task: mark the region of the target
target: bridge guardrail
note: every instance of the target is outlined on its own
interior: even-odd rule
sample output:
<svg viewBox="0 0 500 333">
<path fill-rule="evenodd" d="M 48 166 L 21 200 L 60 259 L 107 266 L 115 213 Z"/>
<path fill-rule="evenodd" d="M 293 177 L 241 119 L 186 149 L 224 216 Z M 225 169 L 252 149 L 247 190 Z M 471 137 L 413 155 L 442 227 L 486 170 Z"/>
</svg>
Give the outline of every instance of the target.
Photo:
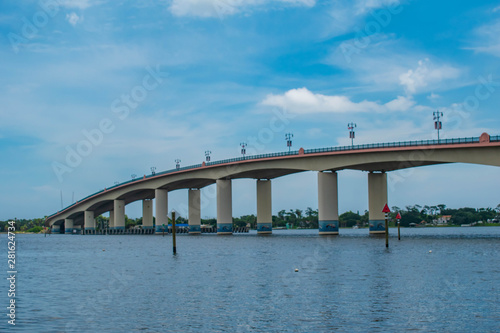
<svg viewBox="0 0 500 333">
<path fill-rule="evenodd" d="M 443 139 L 441 140 L 430 140 L 408 141 L 397 142 L 383 143 L 365 144 L 350 146 L 345 146 L 333 147 L 321 148 L 307 149 L 303 152 L 306 154 L 328 152 L 352 150 L 374 149 L 379 148 L 404 147 L 418 146 L 437 145 L 457 144 L 466 143 L 479 143 L 479 137 L 471 137 L 469 138 Z"/>
<path fill-rule="evenodd" d="M 294 155 L 298 155 L 299 151 L 289 151 L 291 152 L 286 152 L 270 153 L 266 154 L 252 155 L 244 157 L 234 158 L 217 161 L 211 162 L 207 162 L 206 165 L 207 166 L 217 165 L 222 164 L 240 161 L 248 160 L 252 160 L 264 158 L 278 157 Z"/>
<path fill-rule="evenodd" d="M 306 149 L 304 151 L 304 155 L 317 153 L 341 151 L 371 149 L 381 148 L 404 147 L 436 145 L 460 144 L 465 143 L 479 143 L 479 137 L 469 137 L 465 138 L 460 138 L 433 140 L 404 141 L 398 142 L 365 144 L 350 146 L 344 146 L 320 148 Z M 205 166 L 211 166 L 248 160 L 253 160 L 265 158 L 299 155 L 299 151 L 297 151 L 271 153 L 265 154 L 253 155 L 210 162 L 206 162 Z M 145 179 L 176 172 L 183 171 L 202 167 L 202 163 L 178 168 L 172 169 L 153 174 L 147 175 Z M 131 183 L 143 180 L 143 178 L 136 178 L 112 186 L 106 189 L 108 190 Z M 105 191 L 104 189 L 83 198 L 78 201 L 80 202 Z M 47 217 L 49 218 L 77 204 L 76 202 Z M 500 135 L 495 136 L 490 136 L 490 142 L 500 142 Z"/>
</svg>

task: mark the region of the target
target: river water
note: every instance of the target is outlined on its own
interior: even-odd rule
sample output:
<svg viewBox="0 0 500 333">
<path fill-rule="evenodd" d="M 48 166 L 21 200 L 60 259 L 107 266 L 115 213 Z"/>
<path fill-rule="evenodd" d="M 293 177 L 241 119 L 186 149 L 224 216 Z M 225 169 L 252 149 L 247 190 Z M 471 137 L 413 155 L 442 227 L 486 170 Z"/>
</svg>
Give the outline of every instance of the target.
<svg viewBox="0 0 500 333">
<path fill-rule="evenodd" d="M 0 330 L 27 332 L 347 332 L 390 332 L 403 331 L 426 332 L 500 332 L 500 227 L 474 227 L 469 228 L 440 228 L 402 229 L 402 239 L 398 242 L 396 230 L 391 229 L 390 246 L 386 250 L 384 237 L 369 236 L 366 229 L 340 229 L 341 236 L 319 236 L 316 230 L 274 230 L 272 235 L 236 234 L 231 236 L 203 235 L 177 235 L 177 255 L 172 255 L 172 236 L 132 235 L 124 236 L 40 235 L 17 235 L 16 327 L 7 324 L 7 281 L 3 279 L 1 295 L 4 312 Z M 2 251 L 7 252 L 7 237 L 4 233 L 0 237 Z M 5 276 L 8 269 L 5 254 L 3 267 Z"/>
</svg>

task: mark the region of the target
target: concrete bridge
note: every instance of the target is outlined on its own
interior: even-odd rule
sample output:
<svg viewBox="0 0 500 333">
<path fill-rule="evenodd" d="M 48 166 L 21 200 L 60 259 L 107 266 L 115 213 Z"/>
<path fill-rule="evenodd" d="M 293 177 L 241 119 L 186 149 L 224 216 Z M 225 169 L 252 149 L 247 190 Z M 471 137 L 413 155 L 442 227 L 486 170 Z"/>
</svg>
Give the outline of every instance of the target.
<svg viewBox="0 0 500 333">
<path fill-rule="evenodd" d="M 383 207 L 388 202 L 387 193 L 387 172 L 408 168 L 447 163 L 469 163 L 500 166 L 500 136 L 493 136 L 483 133 L 480 137 L 385 143 L 314 149 L 300 149 L 296 151 L 257 155 L 199 164 L 149 175 L 110 187 L 88 196 L 46 218 L 46 225 L 56 232 L 64 225 L 66 234 L 82 228 L 86 234 L 95 233 L 95 217 L 106 212 L 110 213 L 109 227 L 115 233 L 125 233 L 125 205 L 142 199 L 143 205 L 143 229 L 150 233 L 162 233 L 162 225 L 168 225 L 168 192 L 180 189 L 189 189 L 189 233 L 200 233 L 200 188 L 216 183 L 217 192 L 217 234 L 233 234 L 232 213 L 232 198 L 231 183 L 232 179 L 251 178 L 256 180 L 257 194 L 257 232 L 261 234 L 272 233 L 272 216 L 271 187 L 272 179 L 286 175 L 306 171 L 318 171 L 318 198 L 319 234 L 338 234 L 338 192 L 337 183 L 338 171 L 346 169 L 368 171 L 369 233 L 385 233 Z M 156 199 L 156 226 L 153 225 L 153 199 Z"/>
</svg>

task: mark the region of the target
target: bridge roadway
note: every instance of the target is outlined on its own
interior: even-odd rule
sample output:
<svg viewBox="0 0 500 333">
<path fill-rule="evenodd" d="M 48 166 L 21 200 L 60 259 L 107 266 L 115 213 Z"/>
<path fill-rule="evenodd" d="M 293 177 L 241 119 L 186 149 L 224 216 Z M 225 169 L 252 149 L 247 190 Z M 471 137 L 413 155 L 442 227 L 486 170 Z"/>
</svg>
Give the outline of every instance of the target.
<svg viewBox="0 0 500 333">
<path fill-rule="evenodd" d="M 500 166 L 500 136 L 493 136 L 483 133 L 480 137 L 372 144 L 304 150 L 250 156 L 219 161 L 209 162 L 149 175 L 110 187 L 88 196 L 46 218 L 46 225 L 57 233 L 63 225 L 66 234 L 82 228 L 86 234 L 96 233 L 95 217 L 106 212 L 110 213 L 109 229 L 114 233 L 123 233 L 125 229 L 125 205 L 139 200 L 143 200 L 143 228 L 148 233 L 161 233 L 163 225 L 168 225 L 168 192 L 180 189 L 189 189 L 189 233 L 200 233 L 200 188 L 216 183 L 217 191 L 217 234 L 232 234 L 232 203 L 231 180 L 242 178 L 256 179 L 257 193 L 257 231 L 261 234 L 272 232 L 271 180 L 275 178 L 304 171 L 318 171 L 318 198 L 319 234 L 338 234 L 338 199 L 337 172 L 346 169 L 368 171 L 368 188 L 370 233 L 385 233 L 384 224 L 384 215 L 381 211 L 387 201 L 387 172 L 408 168 L 447 163 L 469 163 Z M 156 199 L 156 228 L 153 224 L 153 199 Z"/>
</svg>

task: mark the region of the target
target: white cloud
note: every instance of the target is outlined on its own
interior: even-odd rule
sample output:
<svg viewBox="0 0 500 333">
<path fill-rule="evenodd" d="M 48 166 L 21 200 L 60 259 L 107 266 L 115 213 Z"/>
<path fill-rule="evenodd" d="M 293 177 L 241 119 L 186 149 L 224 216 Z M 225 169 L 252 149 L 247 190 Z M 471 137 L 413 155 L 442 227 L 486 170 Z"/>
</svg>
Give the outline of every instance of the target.
<svg viewBox="0 0 500 333">
<path fill-rule="evenodd" d="M 291 6 L 300 6 L 311 7 L 315 5 L 316 0 L 172 0 L 169 9 L 171 13 L 177 16 L 213 17 L 221 17 L 235 14 L 248 7 L 268 4 L 273 3 L 279 3 Z"/>
<path fill-rule="evenodd" d="M 338 44 L 324 60 L 325 64 L 337 67 L 349 72 L 348 79 L 353 80 L 351 84 L 363 92 L 398 91 L 405 89 L 406 94 L 411 94 L 433 91 L 437 93 L 444 90 L 451 90 L 470 83 L 460 79 L 465 70 L 435 59 L 429 54 L 415 49 L 413 44 L 401 39 L 396 39 L 394 35 L 378 34 L 369 36 L 360 40 L 356 39 L 347 40 Z"/>
<path fill-rule="evenodd" d="M 349 97 L 341 95 L 335 95 L 331 96 L 320 94 L 315 94 L 304 87 L 305 88 L 292 89 L 286 92 L 282 95 L 269 94 L 262 102 L 263 105 L 280 107 L 288 110 L 291 112 L 301 114 L 323 112 L 339 113 L 352 112 L 375 112 L 398 111 L 406 111 L 416 103 L 410 98 L 399 96 L 394 100 L 384 104 L 376 102 L 364 100 L 360 102 L 353 102 Z"/>
<path fill-rule="evenodd" d="M 428 99 L 432 101 L 440 98 L 441 96 L 432 92 L 429 96 L 427 96 Z"/>
<path fill-rule="evenodd" d="M 433 65 L 427 57 L 425 60 L 420 60 L 418 63 L 418 67 L 414 69 L 410 69 L 405 73 L 404 73 L 399 76 L 400 84 L 405 87 L 406 92 L 409 94 L 414 94 L 431 84 L 439 83 L 444 80 L 457 78 L 460 74 L 459 70 L 448 65 L 436 66 Z"/>
<path fill-rule="evenodd" d="M 62 7 L 69 8 L 75 8 L 83 10 L 92 6 L 96 4 L 96 1 L 88 0 L 58 0 L 58 2 Z"/>
<path fill-rule="evenodd" d="M 473 46 L 465 49 L 471 49 L 479 53 L 485 53 L 500 57 L 500 22 L 495 22 L 495 23 L 484 25 L 477 28 L 474 32 L 474 41 L 472 42 Z"/>
<path fill-rule="evenodd" d="M 323 38 L 330 38 L 355 31 L 363 33 L 367 31 L 373 31 L 373 26 L 377 26 L 382 30 L 386 25 L 390 24 L 392 17 L 400 11 L 396 6 L 400 5 L 400 0 L 352 0 L 350 1 L 335 1 L 330 4 L 326 12 L 329 17 L 328 23 L 323 27 L 324 31 L 320 32 Z M 373 13 L 377 10 L 388 7 L 394 7 L 388 11 L 385 11 L 384 15 L 377 17 L 366 17 L 371 13 Z"/>
<path fill-rule="evenodd" d="M 82 17 L 79 16 L 74 12 L 71 13 L 66 15 L 66 19 L 71 25 L 76 26 L 76 24 L 82 21 L 83 20 Z"/>
<path fill-rule="evenodd" d="M 400 96 L 397 97 L 397 98 L 389 102 L 384 105 L 387 110 L 390 111 L 405 111 L 409 109 L 415 105 L 415 100 L 414 102 L 411 98 Z"/>
<path fill-rule="evenodd" d="M 368 12 L 382 7 L 395 6 L 400 4 L 400 0 L 358 0 L 355 5 L 357 15 L 358 14 L 364 14 Z"/>
</svg>

